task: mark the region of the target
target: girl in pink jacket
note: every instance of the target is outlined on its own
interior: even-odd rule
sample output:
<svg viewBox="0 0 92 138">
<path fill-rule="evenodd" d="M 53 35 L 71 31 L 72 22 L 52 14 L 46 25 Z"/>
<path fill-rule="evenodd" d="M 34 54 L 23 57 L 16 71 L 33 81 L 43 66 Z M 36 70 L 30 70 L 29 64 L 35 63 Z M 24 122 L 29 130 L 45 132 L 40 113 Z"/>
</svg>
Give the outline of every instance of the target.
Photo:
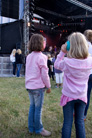
<svg viewBox="0 0 92 138">
<path fill-rule="evenodd" d="M 28 119 L 28 124 L 29 132 L 32 134 L 34 132 L 43 136 L 50 136 L 51 134 L 52 133 L 48 131 L 43 128 L 43 126 L 41 118 L 42 109 L 44 98 L 45 86 L 47 89 L 47 93 L 50 93 L 51 89 L 50 90 L 51 85 L 50 84 L 50 80 L 48 74 L 47 60 L 47 56 L 42 53 L 45 47 L 44 46 L 44 39 L 42 35 L 38 34 L 33 34 L 35 35 L 32 35 L 30 40 L 29 43 L 29 50 L 30 54 L 27 57 L 26 62 L 26 66 L 25 83 L 26 89 L 27 89 L 29 93 L 30 105 Z"/>
<path fill-rule="evenodd" d="M 63 44 L 61 48 L 61 51 L 57 57 L 54 67 L 64 72 L 63 86 L 61 100 L 60 105 L 63 106 L 63 111 L 64 119 L 62 131 L 62 138 L 70 138 L 71 136 L 71 132 L 73 120 L 73 110 L 75 113 L 75 119 L 76 137 L 79 138 L 86 138 L 85 133 L 84 116 L 84 112 L 87 101 L 87 89 L 88 85 L 87 85 L 90 72 L 92 68 L 92 57 L 89 56 L 88 51 L 88 45 L 86 39 L 84 35 L 78 32 L 71 34 L 69 38 L 70 44 L 70 50 L 68 51 L 66 50 L 67 44 L 68 43 Z M 64 57 L 64 56 L 67 52 L 67 57 Z"/>
</svg>

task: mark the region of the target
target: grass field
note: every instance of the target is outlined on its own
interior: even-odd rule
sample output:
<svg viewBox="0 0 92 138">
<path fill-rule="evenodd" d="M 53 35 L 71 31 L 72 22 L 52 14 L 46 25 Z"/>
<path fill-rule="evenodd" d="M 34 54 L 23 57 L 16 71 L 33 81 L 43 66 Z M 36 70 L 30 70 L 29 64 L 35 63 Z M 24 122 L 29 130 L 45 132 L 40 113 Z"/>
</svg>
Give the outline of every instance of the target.
<svg viewBox="0 0 92 138">
<path fill-rule="evenodd" d="M 0 138 L 42 138 L 42 136 L 36 135 L 34 134 L 31 136 L 28 131 L 28 123 L 27 125 L 28 119 L 29 101 L 28 93 L 27 92 L 25 88 L 25 79 L 23 78 L 0 78 Z M 55 86 L 55 82 L 52 82 L 51 80 L 52 86 L 52 91 L 49 95 L 45 93 L 45 96 L 43 110 L 42 116 L 43 124 L 44 128 L 45 128 L 52 132 L 52 136 L 49 137 L 51 138 L 60 138 L 61 136 L 61 131 L 63 120 L 63 118 L 62 107 L 59 106 L 61 93 L 61 89 L 60 88 L 56 89 Z M 86 132 L 86 138 L 92 138 L 92 93 L 91 95 L 91 100 L 87 118 L 85 122 Z M 73 123 L 72 134 L 72 138 L 75 138 L 75 130 L 74 125 Z"/>
</svg>

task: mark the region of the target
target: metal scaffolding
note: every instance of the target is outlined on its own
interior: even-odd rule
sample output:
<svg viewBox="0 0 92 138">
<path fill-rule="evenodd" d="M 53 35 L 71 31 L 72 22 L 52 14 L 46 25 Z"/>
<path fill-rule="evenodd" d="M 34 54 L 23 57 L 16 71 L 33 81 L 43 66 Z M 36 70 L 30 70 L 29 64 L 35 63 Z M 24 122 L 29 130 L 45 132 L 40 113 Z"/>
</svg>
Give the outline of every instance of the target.
<svg viewBox="0 0 92 138">
<path fill-rule="evenodd" d="M 28 48 L 29 36 L 29 28 L 28 24 L 29 20 L 29 0 L 24 0 L 24 19 L 23 32 L 24 48 L 25 54 L 26 55 L 28 50 L 27 46 Z"/>
<path fill-rule="evenodd" d="M 92 12 L 92 7 L 89 6 L 77 0 L 65 0 L 71 3 L 84 9 L 88 11 Z"/>
<path fill-rule="evenodd" d="M 23 32 L 24 36 L 24 40 L 25 54 L 26 55 L 28 51 L 28 47 L 29 37 L 30 36 L 33 34 L 33 30 L 31 29 L 34 29 L 33 21 L 32 23 L 33 18 L 34 4 L 34 0 L 24 0 L 24 26 L 23 30 L 25 30 Z"/>
</svg>

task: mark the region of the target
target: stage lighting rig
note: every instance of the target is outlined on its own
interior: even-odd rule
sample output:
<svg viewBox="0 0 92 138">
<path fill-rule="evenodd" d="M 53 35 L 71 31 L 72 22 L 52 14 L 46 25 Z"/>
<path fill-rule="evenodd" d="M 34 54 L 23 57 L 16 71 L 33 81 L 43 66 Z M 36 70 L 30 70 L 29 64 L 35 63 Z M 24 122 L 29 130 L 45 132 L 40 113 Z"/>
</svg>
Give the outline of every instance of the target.
<svg viewBox="0 0 92 138">
<path fill-rule="evenodd" d="M 31 24 L 30 27 L 30 34 L 33 34 L 35 30 L 34 23 L 32 22 L 33 18 L 33 14 L 35 7 L 34 0 L 29 0 L 29 19 Z"/>
<path fill-rule="evenodd" d="M 35 7 L 34 0 L 29 0 L 29 11 L 34 11 Z"/>
<path fill-rule="evenodd" d="M 92 12 L 92 7 L 89 6 L 77 0 L 65 0 L 73 4 L 75 4 L 75 5 L 80 7 L 91 12 Z"/>
<path fill-rule="evenodd" d="M 31 26 L 31 32 L 34 33 L 35 31 L 34 23 L 32 23 Z"/>
</svg>

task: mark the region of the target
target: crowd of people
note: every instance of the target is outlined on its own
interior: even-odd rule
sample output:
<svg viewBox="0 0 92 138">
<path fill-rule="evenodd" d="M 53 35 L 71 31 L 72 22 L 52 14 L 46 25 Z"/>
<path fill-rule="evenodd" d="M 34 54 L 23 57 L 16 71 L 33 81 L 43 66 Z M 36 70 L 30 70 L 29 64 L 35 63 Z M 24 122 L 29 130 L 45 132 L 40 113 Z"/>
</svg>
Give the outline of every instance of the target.
<svg viewBox="0 0 92 138">
<path fill-rule="evenodd" d="M 25 80 L 25 86 L 28 92 L 29 96 L 30 104 L 28 118 L 28 128 L 31 135 L 34 132 L 43 136 L 50 136 L 51 132 L 47 130 L 43 127 L 42 120 L 42 108 L 44 100 L 44 92 L 50 93 L 51 91 L 51 86 L 50 82 L 51 78 L 56 81 L 56 88 L 62 88 L 62 94 L 61 98 L 60 103 L 63 109 L 63 116 L 64 118 L 61 136 L 63 138 L 70 138 L 71 136 L 72 125 L 73 121 L 73 116 L 75 119 L 76 137 L 79 138 L 84 138 L 86 137 L 85 130 L 85 125 L 84 121 L 86 118 L 90 100 L 90 96 L 92 87 L 92 30 L 86 30 L 83 34 L 79 32 L 75 32 L 70 35 L 69 34 L 68 40 L 70 44 L 70 48 L 68 52 L 67 47 L 67 43 L 63 44 L 61 47 L 60 51 L 57 51 L 55 46 L 55 51 L 54 53 L 50 53 L 47 55 L 43 54 L 43 52 L 45 48 L 43 45 L 44 41 L 44 37 L 43 36 L 39 34 L 35 34 L 31 36 L 29 43 L 28 50 L 29 48 L 29 53 L 26 59 Z M 17 77 L 21 76 L 20 75 L 20 71 L 22 63 L 21 62 L 21 51 L 18 49 L 16 52 L 14 49 L 11 55 L 14 56 L 12 61 L 13 63 L 13 73 L 15 76 L 15 63 L 16 61 L 17 69 Z"/>
</svg>

